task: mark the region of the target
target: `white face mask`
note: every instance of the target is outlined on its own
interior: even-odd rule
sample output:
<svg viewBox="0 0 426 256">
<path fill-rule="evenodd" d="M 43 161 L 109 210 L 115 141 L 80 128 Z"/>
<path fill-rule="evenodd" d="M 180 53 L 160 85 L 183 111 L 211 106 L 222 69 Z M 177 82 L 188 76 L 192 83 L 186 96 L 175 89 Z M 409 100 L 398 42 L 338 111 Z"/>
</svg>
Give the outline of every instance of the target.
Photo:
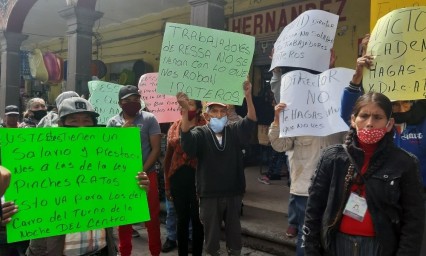
<svg viewBox="0 0 426 256">
<path fill-rule="evenodd" d="M 214 118 L 212 117 L 209 122 L 209 127 L 216 133 L 221 133 L 224 128 L 227 122 L 227 116 L 225 116 L 221 118 Z"/>
</svg>

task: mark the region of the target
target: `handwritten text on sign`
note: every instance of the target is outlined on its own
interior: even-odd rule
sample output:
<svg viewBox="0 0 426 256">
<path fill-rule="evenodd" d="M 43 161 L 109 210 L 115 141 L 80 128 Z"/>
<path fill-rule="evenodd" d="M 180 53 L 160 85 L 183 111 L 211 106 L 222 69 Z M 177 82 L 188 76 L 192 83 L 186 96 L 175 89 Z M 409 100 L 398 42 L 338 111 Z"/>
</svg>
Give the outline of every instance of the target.
<svg viewBox="0 0 426 256">
<path fill-rule="evenodd" d="M 18 241 L 116 226 L 149 220 L 149 215 L 145 191 L 140 189 L 135 178 L 138 171 L 142 170 L 142 158 L 140 146 L 140 132 L 138 128 L 115 129 L 111 128 L 45 128 L 43 129 L 7 129 L 1 136 L 3 164 L 12 172 L 13 179 L 5 196 L 6 201 L 13 201 L 19 206 L 19 210 L 7 227 L 7 233 L 8 242 Z M 121 144 L 126 140 L 126 145 Z"/>
<path fill-rule="evenodd" d="M 241 105 L 243 100 L 244 95 L 242 85 L 248 74 L 252 60 L 255 44 L 255 38 L 251 36 L 224 31 L 217 30 L 194 26 L 171 23 L 167 23 L 162 45 L 157 92 L 175 96 L 177 92 L 183 92 L 187 94 L 190 99 L 196 99 L 206 101 L 215 101 L 237 105 Z"/>
<path fill-rule="evenodd" d="M 288 25 L 283 30 L 274 45 L 274 52 L 271 66 L 271 70 L 279 66 L 285 66 L 305 68 L 321 72 L 329 69 L 330 50 L 333 46 L 335 34 L 339 17 L 337 15 L 320 10 L 310 10 L 304 12 Z"/>
<path fill-rule="evenodd" d="M 180 113 L 179 104 L 177 103 L 176 96 L 170 96 L 162 94 L 158 94 L 156 91 L 158 78 L 158 73 L 146 73 L 140 77 L 138 85 L 139 92 L 149 111 L 154 114 L 158 122 L 161 123 L 173 122 L 179 120 L 181 116 Z"/>
<path fill-rule="evenodd" d="M 118 114 L 121 110 L 118 104 L 118 93 L 122 85 L 101 81 L 89 81 L 88 84 L 89 91 L 91 96 L 88 101 L 93 105 L 96 112 L 100 115 L 98 118 L 98 124 L 103 124 L 105 125 L 110 118 Z"/>
<path fill-rule="evenodd" d="M 374 30 L 373 29 L 378 19 L 390 12 L 394 10 L 406 7 L 422 6 L 426 6 L 426 0 L 371 0 L 370 22 L 370 30 Z"/>
<path fill-rule="evenodd" d="M 371 35 L 366 53 L 375 57 L 373 64 L 370 70 L 365 69 L 363 77 L 363 85 L 366 92 L 373 91 L 382 93 L 386 95 L 392 100 L 407 100 L 422 99 L 426 98 L 426 7 L 415 7 L 395 10 L 384 16 L 378 21 Z"/>
<path fill-rule="evenodd" d="M 343 131 L 348 131 L 348 127 L 340 116 L 341 99 L 344 88 L 353 76 L 354 70 L 343 68 L 334 68 L 317 75 L 312 74 L 304 71 L 295 71 L 289 72 L 282 76 L 281 85 L 281 97 L 280 102 L 284 102 L 287 106 L 280 116 L 280 137 L 289 137 L 310 135 L 315 136 L 324 136 Z"/>
</svg>

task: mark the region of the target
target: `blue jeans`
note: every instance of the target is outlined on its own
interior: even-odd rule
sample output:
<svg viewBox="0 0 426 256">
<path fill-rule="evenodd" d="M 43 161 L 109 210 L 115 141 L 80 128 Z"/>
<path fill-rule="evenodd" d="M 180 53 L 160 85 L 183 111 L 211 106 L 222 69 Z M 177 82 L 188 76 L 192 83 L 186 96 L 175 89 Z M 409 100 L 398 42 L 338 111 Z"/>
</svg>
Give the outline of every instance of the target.
<svg viewBox="0 0 426 256">
<path fill-rule="evenodd" d="M 167 240 L 168 239 L 172 241 L 177 241 L 177 221 L 176 212 L 174 206 L 175 205 L 166 198 L 166 209 L 167 213 L 166 220 Z M 192 224 L 190 221 L 189 226 L 189 240 L 192 240 Z"/>
<path fill-rule="evenodd" d="M 166 208 L 167 212 L 166 221 L 167 239 L 172 241 L 176 241 L 177 239 L 177 230 L 176 225 L 177 223 L 176 218 L 176 214 L 175 209 L 173 203 L 166 199 Z"/>
<path fill-rule="evenodd" d="M 304 222 L 305 213 L 306 205 L 308 197 L 304 196 L 291 195 L 294 197 L 295 207 L 295 211 L 297 216 L 298 226 L 297 246 L 296 249 L 296 256 L 304 256 L 304 250 L 305 249 L 301 248 L 302 242 L 302 234 L 303 236 L 302 230 Z"/>
<path fill-rule="evenodd" d="M 292 227 L 298 228 L 298 220 L 296 210 L 296 205 L 295 199 L 293 194 L 290 194 L 289 196 L 288 209 L 288 222 L 289 226 L 294 226 Z"/>
</svg>

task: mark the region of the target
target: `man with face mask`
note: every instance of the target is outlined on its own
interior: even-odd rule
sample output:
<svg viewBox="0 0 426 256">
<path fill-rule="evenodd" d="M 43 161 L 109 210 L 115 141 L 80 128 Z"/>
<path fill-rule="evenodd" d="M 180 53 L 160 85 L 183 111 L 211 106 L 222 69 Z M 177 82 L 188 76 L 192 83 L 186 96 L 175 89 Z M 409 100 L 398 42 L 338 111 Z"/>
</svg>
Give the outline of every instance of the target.
<svg viewBox="0 0 426 256">
<path fill-rule="evenodd" d="M 107 123 L 107 127 L 130 127 L 135 126 L 140 128 L 141 134 L 141 141 L 143 165 L 143 169 L 147 174 L 150 181 L 150 187 L 147 194 L 148 198 L 148 202 L 151 220 L 145 223 L 147 229 L 148 235 L 149 248 L 151 255 L 156 256 L 160 254 L 161 248 L 160 220 L 159 219 L 160 207 L 157 178 L 157 173 L 155 169 L 155 163 L 160 155 L 161 145 L 161 131 L 158 122 L 153 114 L 145 111 L 141 111 L 141 97 L 136 86 L 130 85 L 125 85 L 119 91 L 119 105 L 123 111 L 110 119 Z M 118 227 L 119 235 L 119 248 L 121 256 L 130 256 L 132 249 L 132 234 L 133 232 L 132 225 L 127 225 Z"/>
<path fill-rule="evenodd" d="M 191 127 L 188 117 L 189 111 L 188 96 L 183 93 L 177 93 L 177 100 L 182 108 L 181 141 L 182 148 L 187 154 L 198 158 L 198 164 L 196 174 L 196 185 L 197 193 L 200 198 L 200 219 L 204 226 L 205 242 L 205 248 L 207 255 L 220 255 L 220 247 L 221 223 L 225 222 L 226 243 L 228 255 L 240 255 L 242 246 L 241 239 L 240 208 L 241 210 L 242 197 L 245 191 L 245 180 L 241 147 L 248 141 L 256 123 L 256 114 L 251 95 L 251 83 L 247 81 L 244 84 L 244 92 L 247 103 L 247 116 L 241 120 L 231 124 L 227 124 L 227 105 L 217 102 L 208 102 L 204 116 L 209 124 L 202 126 Z"/>
</svg>

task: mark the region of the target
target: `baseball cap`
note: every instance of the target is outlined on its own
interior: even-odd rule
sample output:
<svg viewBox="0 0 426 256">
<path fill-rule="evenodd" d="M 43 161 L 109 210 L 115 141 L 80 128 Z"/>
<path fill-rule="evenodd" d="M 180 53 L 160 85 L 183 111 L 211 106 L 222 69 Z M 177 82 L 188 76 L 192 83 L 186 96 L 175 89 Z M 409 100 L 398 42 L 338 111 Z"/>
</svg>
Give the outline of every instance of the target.
<svg viewBox="0 0 426 256">
<path fill-rule="evenodd" d="M 124 86 L 120 88 L 119 93 L 119 100 L 126 98 L 132 95 L 136 95 L 140 96 L 140 95 L 138 91 L 138 87 L 131 85 L 124 85 Z"/>
<path fill-rule="evenodd" d="M 15 105 L 8 105 L 7 107 L 6 105 L 5 111 L 5 115 L 19 115 L 19 108 Z"/>
<path fill-rule="evenodd" d="M 64 117 L 71 114 L 80 113 L 88 113 L 97 118 L 100 114 L 96 113 L 91 103 L 89 102 L 85 99 L 78 97 L 73 97 L 63 100 L 59 107 L 58 112 L 60 118 Z"/>
<path fill-rule="evenodd" d="M 79 96 L 76 92 L 72 91 L 65 91 L 67 92 L 63 92 L 57 96 L 55 102 L 57 107 L 59 107 L 63 100 L 73 97 L 79 97 Z"/>
<path fill-rule="evenodd" d="M 217 106 L 227 107 L 227 105 L 223 103 L 217 102 L 207 102 L 206 105 L 206 107 L 209 107 L 213 105 L 219 105 Z"/>
</svg>

